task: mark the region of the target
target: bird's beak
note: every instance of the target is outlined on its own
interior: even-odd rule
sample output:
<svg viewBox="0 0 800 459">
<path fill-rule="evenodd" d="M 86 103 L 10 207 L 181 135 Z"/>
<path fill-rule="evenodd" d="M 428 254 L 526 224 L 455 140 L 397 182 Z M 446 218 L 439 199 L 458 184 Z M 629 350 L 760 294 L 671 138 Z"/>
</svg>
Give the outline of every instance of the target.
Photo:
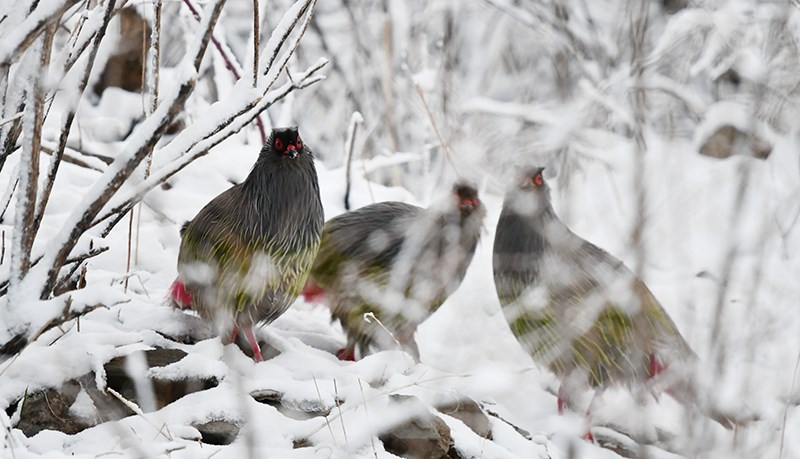
<svg viewBox="0 0 800 459">
<path fill-rule="evenodd" d="M 478 206 L 478 202 L 472 200 L 466 199 L 461 201 L 461 203 L 460 207 L 462 211 L 470 213 L 474 211 L 477 207 Z"/>
<path fill-rule="evenodd" d="M 291 144 L 288 148 L 287 146 L 287 154 L 293 159 L 297 157 L 298 153 L 297 149 L 292 145 Z"/>
</svg>

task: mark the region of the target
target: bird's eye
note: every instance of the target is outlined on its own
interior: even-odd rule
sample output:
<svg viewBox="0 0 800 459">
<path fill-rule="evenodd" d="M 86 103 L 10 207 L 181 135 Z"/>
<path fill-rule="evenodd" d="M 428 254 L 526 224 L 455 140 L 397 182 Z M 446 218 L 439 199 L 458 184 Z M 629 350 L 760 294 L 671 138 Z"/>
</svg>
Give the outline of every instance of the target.
<svg viewBox="0 0 800 459">
<path fill-rule="evenodd" d="M 303 148 L 303 144 L 301 138 L 298 136 L 296 139 L 296 148 L 299 150 Z"/>
<path fill-rule="evenodd" d="M 274 147 L 278 150 L 283 150 L 284 147 L 283 142 L 280 138 L 276 138 L 274 142 Z"/>
<path fill-rule="evenodd" d="M 537 172 L 532 178 L 530 178 L 531 183 L 536 187 L 543 185 L 543 180 L 541 172 Z"/>
</svg>

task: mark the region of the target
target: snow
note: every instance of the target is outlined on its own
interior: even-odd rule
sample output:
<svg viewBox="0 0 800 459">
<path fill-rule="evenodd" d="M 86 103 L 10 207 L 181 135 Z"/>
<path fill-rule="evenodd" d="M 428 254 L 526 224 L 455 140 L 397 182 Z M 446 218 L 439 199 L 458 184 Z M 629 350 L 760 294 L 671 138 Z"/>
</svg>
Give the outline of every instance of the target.
<svg viewBox="0 0 800 459">
<path fill-rule="evenodd" d="M 636 125 L 629 99 L 634 90 L 622 26 L 630 14 L 593 4 L 571 12 L 567 25 L 584 43 L 593 40 L 583 21 L 594 18 L 599 48 L 586 53 L 608 53 L 607 62 L 590 61 L 565 101 L 553 96 L 550 53 L 568 43 L 552 29 L 533 31 L 490 5 L 390 2 L 386 12 L 374 7 L 353 11 L 357 18 L 394 17 L 395 55 L 384 56 L 383 21 L 363 21 L 357 31 L 335 4 L 318 5 L 314 18 L 327 32 L 339 67 L 360 92 L 361 113 L 354 114 L 338 73 L 327 67 L 328 79 L 274 105 L 278 97 L 298 86 L 320 81 L 326 61 L 310 28 L 290 59 L 296 30 L 278 53 L 275 48 L 301 10 L 315 1 L 264 5 L 264 32 L 273 32 L 260 57 L 262 75 L 275 51 L 274 64 L 254 89 L 248 77 L 236 84 L 217 75 L 220 100 L 208 98 L 204 70 L 193 67 L 198 41 L 188 43 L 183 64 L 161 70 L 159 108 L 142 122 L 141 96 L 109 87 L 99 100 L 81 99 L 70 151 L 101 154 L 115 160 L 111 165 L 92 157 L 84 158 L 99 171 L 63 163 L 32 257 L 45 254 L 44 266 L 80 216 L 163 119 L 181 83 L 200 77 L 187 109 L 186 128 L 156 145 L 151 178 L 136 173 L 98 215 L 142 194 L 140 237 L 132 272 L 126 272 L 127 224 L 121 223 L 104 239 L 91 232 L 80 239 L 71 254 L 109 246 L 109 251 L 87 261 L 86 287 L 45 301 L 36 300 L 43 273 L 36 269 L 14 297 L 0 297 L 0 343 L 21 323 L 42 334 L 15 357 L 0 363 L 0 457 L 245 457 L 252 448 L 252 457 L 390 457 L 375 432 L 407 420 L 410 414 L 431 412 L 445 420 L 462 458 L 511 458 L 620 457 L 612 450 L 581 440 L 592 392 L 579 394 L 576 413 L 556 414 L 557 378 L 531 360 L 514 338 L 501 311 L 492 280 L 492 242 L 504 192 L 517 162 L 545 164 L 556 211 L 572 230 L 632 266 L 639 257 L 630 241 L 637 222 L 637 159 L 629 128 Z M 710 86 L 728 66 L 752 83 L 774 85 L 773 56 L 762 47 L 760 22 L 775 18 L 753 2 L 738 0 L 689 8 L 667 18 L 655 11 L 642 84 L 679 97 L 692 113 L 687 117 L 654 94 L 649 102 L 641 180 L 645 187 L 642 276 L 700 358 L 694 374 L 710 405 L 759 419 L 730 432 L 663 393 L 659 399 L 619 388 L 606 390 L 593 407 L 594 434 L 653 457 L 800 457 L 800 385 L 797 364 L 800 353 L 800 255 L 800 143 L 789 108 L 797 102 L 788 88 L 763 104 L 771 110 L 765 117 L 752 93 L 721 99 Z M 439 173 L 437 143 L 413 85 L 421 85 L 462 169 L 482 183 L 481 200 L 488 210 L 484 233 L 462 286 L 416 332 L 422 363 L 395 349 L 378 352 L 353 363 L 335 358 L 345 336 L 324 305 L 297 301 L 285 315 L 255 333 L 271 349 L 266 362 L 256 364 L 234 345 L 225 345 L 195 313 L 171 309 L 163 298 L 176 273 L 180 226 L 215 196 L 246 177 L 261 147 L 245 118 L 270 106 L 273 119 L 295 120 L 315 155 L 326 218 L 344 213 L 345 171 L 342 158 L 350 121 L 361 120 L 352 167 L 351 208 L 389 199 L 427 206 L 452 183 L 452 171 Z M 28 438 L 13 427 L 22 413 L 6 409 L 21 398 L 92 373 L 99 389 L 107 386 L 103 364 L 125 355 L 142 414 L 104 423 L 73 435 L 46 430 Z M 763 161 L 741 156 L 718 160 L 696 154 L 703 141 L 723 124 L 754 131 L 774 145 L 771 156 Z M 491 412 L 492 439 L 484 439 L 456 418 L 434 411 L 439 402 L 467 396 Z M 149 379 L 213 378 L 220 384 L 157 409 Z M 448 93 L 452 111 L 442 117 L 441 18 L 447 12 L 457 13 L 453 71 L 459 75 Z M 35 14 L 25 19 L 17 7 L 10 12 L 18 27 L 1 26 L 0 62 L 16 53 L 14 45 L 41 15 L 67 2 L 41 0 Z M 201 443 L 197 424 L 213 420 L 233 421 L 243 429 L 235 442 L 224 447 Z M 52 146 L 76 81 L 72 73 L 64 78 L 45 127 L 43 145 Z M 158 347 L 183 350 L 188 356 L 168 366 L 146 369 L 142 352 Z M 384 127 L 384 83 L 393 91 L 398 151 L 390 151 Z M 30 157 L 24 148 L 0 169 L 0 188 L 7 190 Z M 102 414 L 84 389 L 68 410 L 81 420 Z M 72 43 L 85 43 L 102 22 L 102 5 L 96 6 Z M 14 65 L 6 110 L 15 106 L 27 63 Z M 501 0 L 496 3 L 537 28 L 541 19 L 525 7 Z M 412 412 L 391 403 L 389 395 L 417 396 L 424 408 Z M 13 201 L 2 224 L 9 258 L 16 209 Z M 281 406 L 257 403 L 249 393 L 279 391 Z M 66 311 L 80 316 L 43 331 L 46 324 Z M 352 44 L 352 33 L 371 44 L 370 55 Z M 385 82 L 387 63 L 404 67 Z M 284 82 L 284 65 L 303 70 Z M 800 14 L 782 9 L 795 28 Z M 310 439 L 312 446 L 293 448 L 294 440 Z M 9 262 L 2 262 L 0 278 L 9 278 Z M 226 36 L 235 54 L 236 37 Z M 191 336 L 185 344 L 169 338 Z M 155 186 L 166 176 L 168 187 Z"/>
</svg>

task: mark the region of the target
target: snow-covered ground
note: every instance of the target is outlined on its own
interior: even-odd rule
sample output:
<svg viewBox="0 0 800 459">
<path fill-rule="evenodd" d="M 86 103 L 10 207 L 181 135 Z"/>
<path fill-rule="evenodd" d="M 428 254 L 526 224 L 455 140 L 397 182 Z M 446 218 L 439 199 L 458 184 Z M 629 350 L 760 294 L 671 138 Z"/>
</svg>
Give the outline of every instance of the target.
<svg viewBox="0 0 800 459">
<path fill-rule="evenodd" d="M 490 214 L 478 250 L 461 288 L 417 332 L 423 363 L 415 365 L 401 352 L 380 352 L 355 363 L 338 361 L 332 353 L 343 344 L 343 335 L 324 307 L 299 301 L 275 323 L 258 331 L 281 355 L 256 365 L 235 346 L 223 346 L 215 336 L 193 345 L 179 345 L 190 357 L 161 371 L 176 375 L 215 376 L 223 382 L 216 388 L 190 395 L 156 412 L 104 424 L 72 436 L 46 430 L 29 439 L 14 430 L 6 433 L 5 455 L 19 457 L 91 457 L 101 454 L 159 457 L 218 457 L 242 457 L 250 441 L 260 457 L 371 457 L 383 447 L 371 435 L 399 415 L 385 406 L 388 394 L 416 394 L 426 401 L 457 393 L 484 403 L 504 418 L 533 434 L 533 441 L 510 433 L 506 424 L 496 422 L 493 442 L 485 441 L 454 419 L 448 421 L 462 457 L 567 457 L 574 447 L 579 457 L 615 457 L 614 453 L 582 441 L 582 416 L 556 414 L 554 377 L 535 367 L 509 333 L 496 298 L 491 273 L 491 244 L 502 196 L 486 192 L 482 199 Z M 647 208 L 645 279 L 704 363 L 700 371 L 718 402 L 757 413 L 759 420 L 730 432 L 707 420 L 684 420 L 681 406 L 666 396 L 639 406 L 625 390 L 608 390 L 595 410 L 595 423 L 613 425 L 640 438 L 656 438 L 656 428 L 675 436 L 665 446 L 678 454 L 706 456 L 777 457 L 783 439 L 783 457 L 800 456 L 797 434 L 800 413 L 794 405 L 800 393 L 794 382 L 800 339 L 798 232 L 782 239 L 780 229 L 797 209 L 798 175 L 797 143 L 782 141 L 767 161 L 739 158 L 720 161 L 700 157 L 687 143 L 654 144 L 644 161 Z M 175 274 L 179 226 L 215 195 L 245 177 L 259 149 L 233 138 L 172 180 L 170 189 L 150 193 L 143 207 L 137 266 L 132 270 L 127 294 L 123 289 L 128 226 L 120 225 L 108 237 L 109 252 L 89 262 L 86 288 L 72 294 L 73 308 L 104 304 L 81 318 L 79 331 L 74 321 L 44 334 L 17 357 L 0 366 L 0 400 L 5 406 L 19 397 L 101 368 L 110 358 L 169 343 L 157 332 L 174 335 L 200 326 L 191 313 L 172 310 L 162 299 Z M 628 246 L 635 205 L 631 179 L 635 167 L 622 139 L 606 138 L 601 158 L 574 174 L 567 192 L 554 192 L 555 206 L 576 232 L 632 264 L 634 255 Z M 332 408 L 336 396 L 346 402 L 327 419 L 294 420 L 241 394 L 259 389 L 275 389 L 299 404 L 318 403 Z M 200 445 L 190 423 L 221 418 L 247 421 L 239 440 L 227 446 Z M 344 171 L 317 164 L 327 218 L 343 212 Z M 353 201 L 355 207 L 382 200 L 414 201 L 406 190 L 370 184 L 356 174 Z M 737 252 L 721 314 L 715 315 L 719 281 L 730 239 L 736 242 Z M 64 189 L 79 194 L 88 172 L 68 164 L 70 184 Z M 748 176 L 743 205 L 737 217 L 734 210 L 742 172 Z M 310 437 L 314 446 L 292 450 L 292 439 Z M 715 319 L 720 321 L 721 337 L 714 343 L 710 338 Z M 720 357 L 721 375 L 709 370 Z M 60 309 L 66 298 L 56 298 L 52 307 Z M 652 457 L 671 457 L 654 448 Z M 559 191 L 560 176 L 550 180 Z"/>
<path fill-rule="evenodd" d="M 399 142 L 407 151 L 384 154 L 390 147 L 380 107 L 366 106 L 356 156 L 353 166 L 352 207 L 393 199 L 425 206 L 450 187 L 454 171 L 442 160 L 426 109 L 420 103 L 413 82 L 426 92 L 445 136 L 451 135 L 460 171 L 479 184 L 488 216 L 475 257 L 461 286 L 417 332 L 421 364 L 399 351 L 378 352 L 353 363 L 334 357 L 345 337 L 324 306 L 298 300 L 286 314 L 256 334 L 277 352 L 258 365 L 232 345 L 224 346 L 192 312 L 173 310 L 164 299 L 175 276 L 180 227 L 216 195 L 245 178 L 260 150 L 258 133 L 251 125 L 229 138 L 144 197 L 131 270 L 126 269 L 129 236 L 127 216 L 100 244 L 110 250 L 88 261 L 85 288 L 37 304 L 24 314 L 34 331 L 69 307 L 86 313 L 44 333 L 18 355 L 0 363 L 0 408 L 94 371 L 97 388 L 106 387 L 103 365 L 113 358 L 157 347 L 178 348 L 189 355 L 178 363 L 150 371 L 159 378 L 216 377 L 219 386 L 188 395 L 155 412 L 147 410 L 147 383 L 138 396 L 146 413 L 104 423 L 72 435 L 46 430 L 28 438 L 15 428 L 20 409 L 0 410 L 0 458 L 168 457 L 172 458 L 309 457 L 391 457 L 375 434 L 413 415 L 391 403 L 391 395 L 415 395 L 432 409 L 442 401 L 466 396 L 491 413 L 492 440 L 481 437 L 456 418 L 443 414 L 461 458 L 616 458 L 617 452 L 581 439 L 586 427 L 582 414 L 556 412 L 557 378 L 535 364 L 514 339 L 502 315 L 492 279 L 492 242 L 505 188 L 510 184 L 514 166 L 538 162 L 545 166 L 557 214 L 577 233 L 637 269 L 699 357 L 696 379 L 711 403 L 753 420 L 732 430 L 690 412 L 672 398 L 610 389 L 594 404 L 593 433 L 648 457 L 752 457 L 800 458 L 800 223 L 800 143 L 792 114 L 797 102 L 777 78 L 800 66 L 789 60 L 766 76 L 754 51 L 724 54 L 738 45 L 763 39 L 758 21 L 782 16 L 781 10 L 741 0 L 687 9 L 669 20 L 655 19 L 651 56 L 671 79 L 689 75 L 680 85 L 649 68 L 643 84 L 652 90 L 642 153 L 633 141 L 630 67 L 604 67 L 590 59 L 571 70 L 582 77 L 563 104 L 554 100 L 548 57 L 564 44 L 526 22 L 542 19 L 519 14 L 516 3 L 498 0 L 482 3 L 434 2 L 417 16 L 405 2 L 390 2 L 388 13 L 365 8 L 355 18 L 390 15 L 404 74 L 393 74 Z M 324 3 L 318 6 L 319 25 L 333 37 L 327 48 L 310 32 L 289 67 L 303 68 L 326 53 L 339 67 L 326 69 L 329 78 L 270 109 L 273 122 L 297 123 L 307 145 L 315 152 L 326 219 L 344 212 L 343 140 L 353 107 L 343 88 L 348 83 L 364 90 L 348 97 L 382 104 L 383 55 L 358 48 L 382 23 L 365 22 L 362 29 L 349 31 L 346 13 Z M 124 138 L 141 113 L 143 97 L 110 87 L 99 101 L 82 100 L 72 137 L 84 151 L 114 157 L 125 148 Z M 63 162 L 34 252 L 59 231 L 101 172 Z M 755 119 L 769 118 L 774 129 L 755 123 L 758 133 L 775 147 L 767 160 L 738 156 L 719 160 L 697 154 L 705 137 L 724 123 L 746 129 Z M 596 4 L 570 10 L 573 38 L 598 45 L 596 55 L 619 58 L 612 14 Z M 481 32 L 463 36 L 452 71 L 459 75 L 449 93 L 440 88 L 440 37 L 417 32 L 447 12 Z M 723 104 L 710 95 L 726 65 L 785 99 L 756 115 L 753 100 L 735 95 Z M 196 424 L 223 418 L 243 426 L 232 445 L 201 444 Z M 283 393 L 283 403 L 309 411 L 329 410 L 328 416 L 292 417 L 247 395 L 265 389 Z M 249 2 L 230 2 L 219 33 L 249 31 Z M 185 120 L 189 128 L 210 109 L 202 88 L 189 105 Z M 0 168 L 0 191 L 12 188 L 18 154 Z M 88 396 L 79 396 L 70 412 L 93 418 L 99 410 Z M 43 131 L 46 145 L 57 137 L 60 120 L 48 118 Z M 642 258 L 630 241 L 638 224 L 642 224 Z M 162 74 L 162 94 L 178 79 L 174 69 Z M 446 94 L 462 116 L 442 114 Z M 233 94 L 233 84 L 218 84 L 222 100 Z M 785 30 L 794 30 L 800 15 L 792 9 Z M 187 335 L 199 340 L 185 345 L 165 338 Z M 381 185 L 399 173 L 406 187 Z M 0 222 L 4 242 L 14 222 Z M 472 49 L 489 50 L 479 59 L 467 58 Z M 586 27 L 587 8 L 600 32 Z M 672 93 L 682 103 L 664 102 L 662 92 Z M 688 58 L 667 60 L 685 47 Z M 132 379 L 144 383 L 143 372 L 132 371 Z M 644 194 L 639 217 L 639 182 Z M 581 397 L 585 409 L 593 393 Z M 219 59 L 212 64 L 224 75 Z M 65 102 L 57 98 L 53 113 Z"/>
</svg>

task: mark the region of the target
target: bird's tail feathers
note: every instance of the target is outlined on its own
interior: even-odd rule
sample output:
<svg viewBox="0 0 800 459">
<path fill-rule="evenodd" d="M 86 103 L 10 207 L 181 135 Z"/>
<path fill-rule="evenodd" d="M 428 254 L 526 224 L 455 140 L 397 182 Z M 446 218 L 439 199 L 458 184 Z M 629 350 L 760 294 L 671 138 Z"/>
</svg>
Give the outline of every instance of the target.
<svg viewBox="0 0 800 459">
<path fill-rule="evenodd" d="M 659 372 L 651 377 L 651 389 L 654 393 L 665 392 L 690 410 L 695 410 L 700 414 L 718 423 L 726 429 L 732 429 L 738 426 L 743 426 L 758 420 L 759 416 L 742 406 L 734 407 L 723 407 L 713 396 L 711 385 L 702 383 L 691 363 L 697 364 L 697 360 L 689 359 L 678 364 L 659 368 Z"/>
</svg>

